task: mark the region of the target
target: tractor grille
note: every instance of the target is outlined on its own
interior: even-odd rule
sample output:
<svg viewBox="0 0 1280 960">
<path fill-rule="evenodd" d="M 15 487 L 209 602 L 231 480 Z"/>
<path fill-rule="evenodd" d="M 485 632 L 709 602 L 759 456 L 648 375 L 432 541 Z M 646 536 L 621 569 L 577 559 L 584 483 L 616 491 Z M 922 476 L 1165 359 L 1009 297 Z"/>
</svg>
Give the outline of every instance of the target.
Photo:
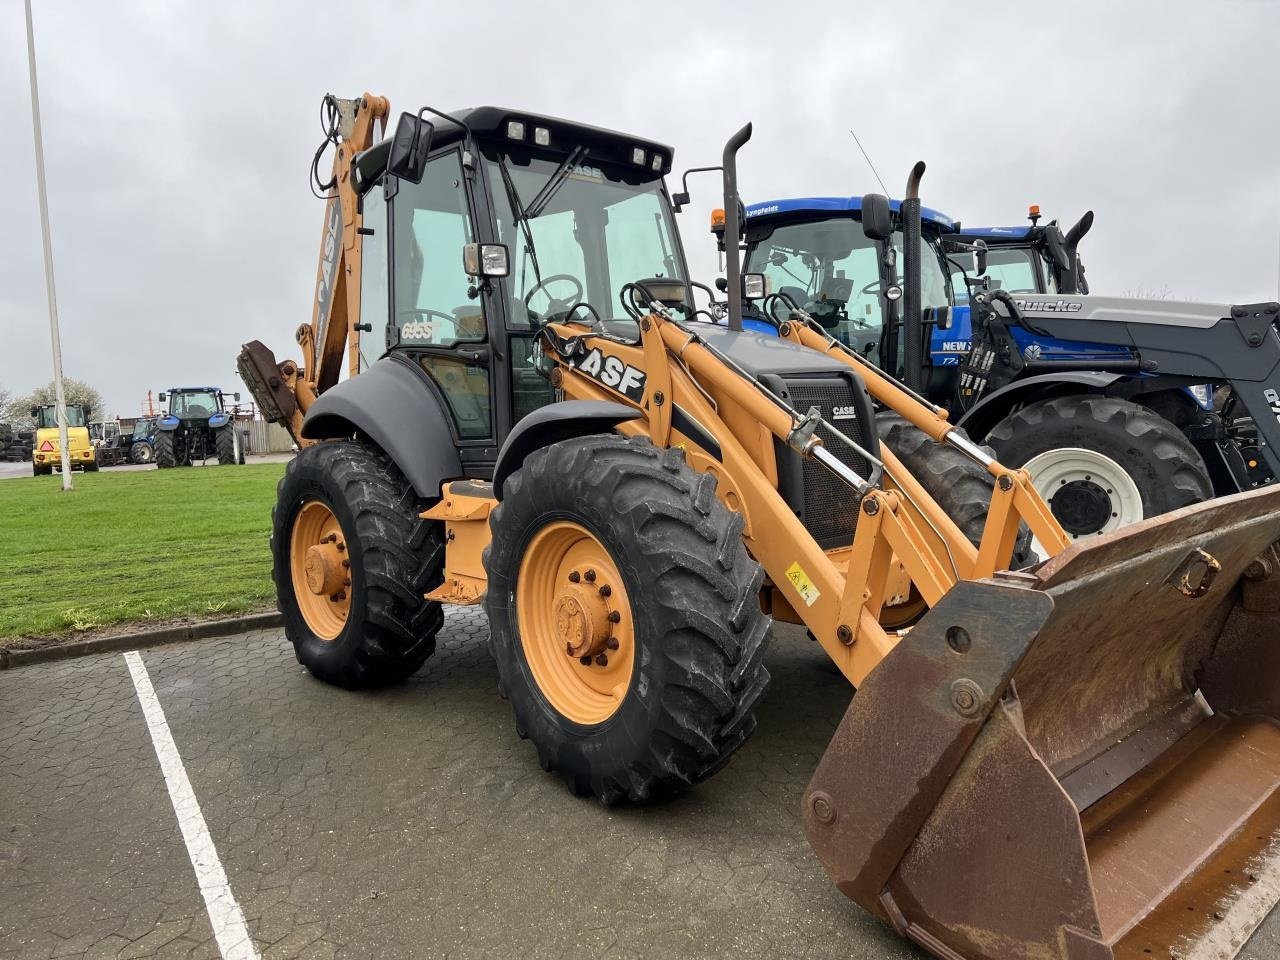
<svg viewBox="0 0 1280 960">
<path fill-rule="evenodd" d="M 823 548 L 849 545 L 859 513 L 860 498 L 856 492 L 816 460 L 802 458 L 788 449 L 787 454 L 798 462 L 798 469 L 780 470 L 784 474 L 798 475 L 800 490 L 786 490 L 787 480 L 782 479 L 783 494 L 799 513 L 809 532 Z M 802 414 L 815 405 L 824 419 L 861 446 L 874 453 L 878 450 L 874 428 L 869 400 L 860 381 L 854 376 L 789 378 L 780 382 L 789 403 Z M 870 476 L 871 467 L 866 458 L 852 449 L 823 425 L 816 431 L 829 451 L 863 478 Z M 848 414 L 854 410 L 857 415 L 850 419 Z M 843 416 L 836 417 L 837 407 Z"/>
</svg>

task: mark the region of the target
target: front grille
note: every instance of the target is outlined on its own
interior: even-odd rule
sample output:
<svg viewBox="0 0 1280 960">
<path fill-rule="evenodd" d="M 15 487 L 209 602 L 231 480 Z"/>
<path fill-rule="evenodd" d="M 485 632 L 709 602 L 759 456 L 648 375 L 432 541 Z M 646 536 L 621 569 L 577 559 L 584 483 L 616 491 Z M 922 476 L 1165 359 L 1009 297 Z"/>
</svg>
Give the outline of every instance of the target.
<svg viewBox="0 0 1280 960">
<path fill-rule="evenodd" d="M 779 466 L 781 491 L 817 542 L 825 549 L 850 544 L 859 514 L 860 497 L 854 490 L 816 460 L 803 458 L 782 446 L 783 461 Z M 859 378 L 852 373 L 838 376 L 778 378 L 772 385 L 802 415 L 815 405 L 823 418 L 856 443 L 875 454 L 878 448 L 869 398 Z M 871 466 L 866 457 L 851 448 L 823 425 L 816 430 L 827 449 L 849 468 L 865 478 L 871 474 Z"/>
</svg>

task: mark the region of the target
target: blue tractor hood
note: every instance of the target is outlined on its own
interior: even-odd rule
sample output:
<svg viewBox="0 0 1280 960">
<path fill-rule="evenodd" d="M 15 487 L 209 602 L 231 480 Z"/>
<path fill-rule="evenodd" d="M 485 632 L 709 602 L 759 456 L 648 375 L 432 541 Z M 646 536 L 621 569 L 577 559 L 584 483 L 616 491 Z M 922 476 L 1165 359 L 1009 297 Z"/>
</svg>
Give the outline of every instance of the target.
<svg viewBox="0 0 1280 960">
<path fill-rule="evenodd" d="M 845 197 L 813 197 L 766 201 L 746 206 L 746 219 L 748 224 L 761 221 L 794 220 L 826 215 L 848 215 L 855 218 L 860 218 L 862 196 Z M 921 207 L 922 222 L 933 225 L 946 234 L 960 231 L 960 222 L 936 210 L 926 207 Z M 896 213 L 900 211 L 901 200 L 890 199 L 890 209 Z"/>
</svg>

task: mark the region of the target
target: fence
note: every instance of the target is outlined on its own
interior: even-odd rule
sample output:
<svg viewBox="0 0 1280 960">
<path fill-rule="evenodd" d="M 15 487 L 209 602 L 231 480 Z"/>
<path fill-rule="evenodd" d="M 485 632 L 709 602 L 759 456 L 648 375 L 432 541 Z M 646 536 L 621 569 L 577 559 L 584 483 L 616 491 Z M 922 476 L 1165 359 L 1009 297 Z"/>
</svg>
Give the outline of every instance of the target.
<svg viewBox="0 0 1280 960">
<path fill-rule="evenodd" d="M 262 420 L 254 420 L 246 424 L 242 421 L 239 427 L 246 432 L 248 441 L 247 452 L 252 454 L 283 453 L 290 452 L 293 448 L 293 440 L 287 430 L 279 424 Z"/>
</svg>

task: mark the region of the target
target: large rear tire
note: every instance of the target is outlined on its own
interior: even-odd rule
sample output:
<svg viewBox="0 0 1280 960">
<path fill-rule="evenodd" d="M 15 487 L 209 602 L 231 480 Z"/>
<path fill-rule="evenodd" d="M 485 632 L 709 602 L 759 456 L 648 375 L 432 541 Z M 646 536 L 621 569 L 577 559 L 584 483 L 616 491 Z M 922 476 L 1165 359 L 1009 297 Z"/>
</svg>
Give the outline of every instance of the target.
<svg viewBox="0 0 1280 960">
<path fill-rule="evenodd" d="M 758 603 L 764 573 L 742 545 L 743 519 L 716 499 L 714 477 L 692 471 L 679 450 L 659 450 L 646 440 L 602 435 L 567 440 L 534 452 L 505 482 L 503 503 L 491 514 L 492 541 L 484 556 L 489 580 L 485 602 L 501 690 L 512 703 L 518 735 L 533 740 L 543 769 L 557 772 L 578 795 L 593 794 L 604 802 L 639 801 L 680 790 L 715 773 L 755 730 L 754 710 L 770 679 L 761 662 L 773 625 Z"/>
<path fill-rule="evenodd" d="M 233 424 L 218 428 L 215 432 L 215 448 L 218 461 L 220 465 L 236 465 L 237 461 L 236 450 L 236 441 Z"/>
<path fill-rule="evenodd" d="M 175 467 L 177 465 L 174 435 L 170 432 L 161 432 L 156 435 L 154 448 L 155 460 L 158 467 L 162 469 Z"/>
<path fill-rule="evenodd" d="M 435 637 L 444 620 L 440 603 L 426 601 L 423 595 L 443 582 L 444 546 L 442 524 L 418 516 L 427 506 L 386 453 L 360 441 L 335 441 L 310 445 L 290 461 L 278 486 L 271 545 L 278 606 L 285 618 L 285 630 L 299 661 L 317 678 L 347 689 L 384 686 L 404 679 L 419 669 L 435 647 Z"/>
<path fill-rule="evenodd" d="M 155 459 L 154 455 L 154 451 L 151 444 L 144 441 L 136 442 L 131 448 L 130 455 L 131 461 L 136 464 L 146 464 L 151 463 Z"/>
<path fill-rule="evenodd" d="M 1027 467 L 1035 485 L 1069 536 L 1076 538 L 1093 536 L 1214 497 L 1209 475 L 1199 452 L 1176 426 L 1143 406 L 1124 400 L 1097 396 L 1066 396 L 1040 401 L 1022 408 L 992 428 L 985 439 L 1008 466 Z"/>
</svg>

